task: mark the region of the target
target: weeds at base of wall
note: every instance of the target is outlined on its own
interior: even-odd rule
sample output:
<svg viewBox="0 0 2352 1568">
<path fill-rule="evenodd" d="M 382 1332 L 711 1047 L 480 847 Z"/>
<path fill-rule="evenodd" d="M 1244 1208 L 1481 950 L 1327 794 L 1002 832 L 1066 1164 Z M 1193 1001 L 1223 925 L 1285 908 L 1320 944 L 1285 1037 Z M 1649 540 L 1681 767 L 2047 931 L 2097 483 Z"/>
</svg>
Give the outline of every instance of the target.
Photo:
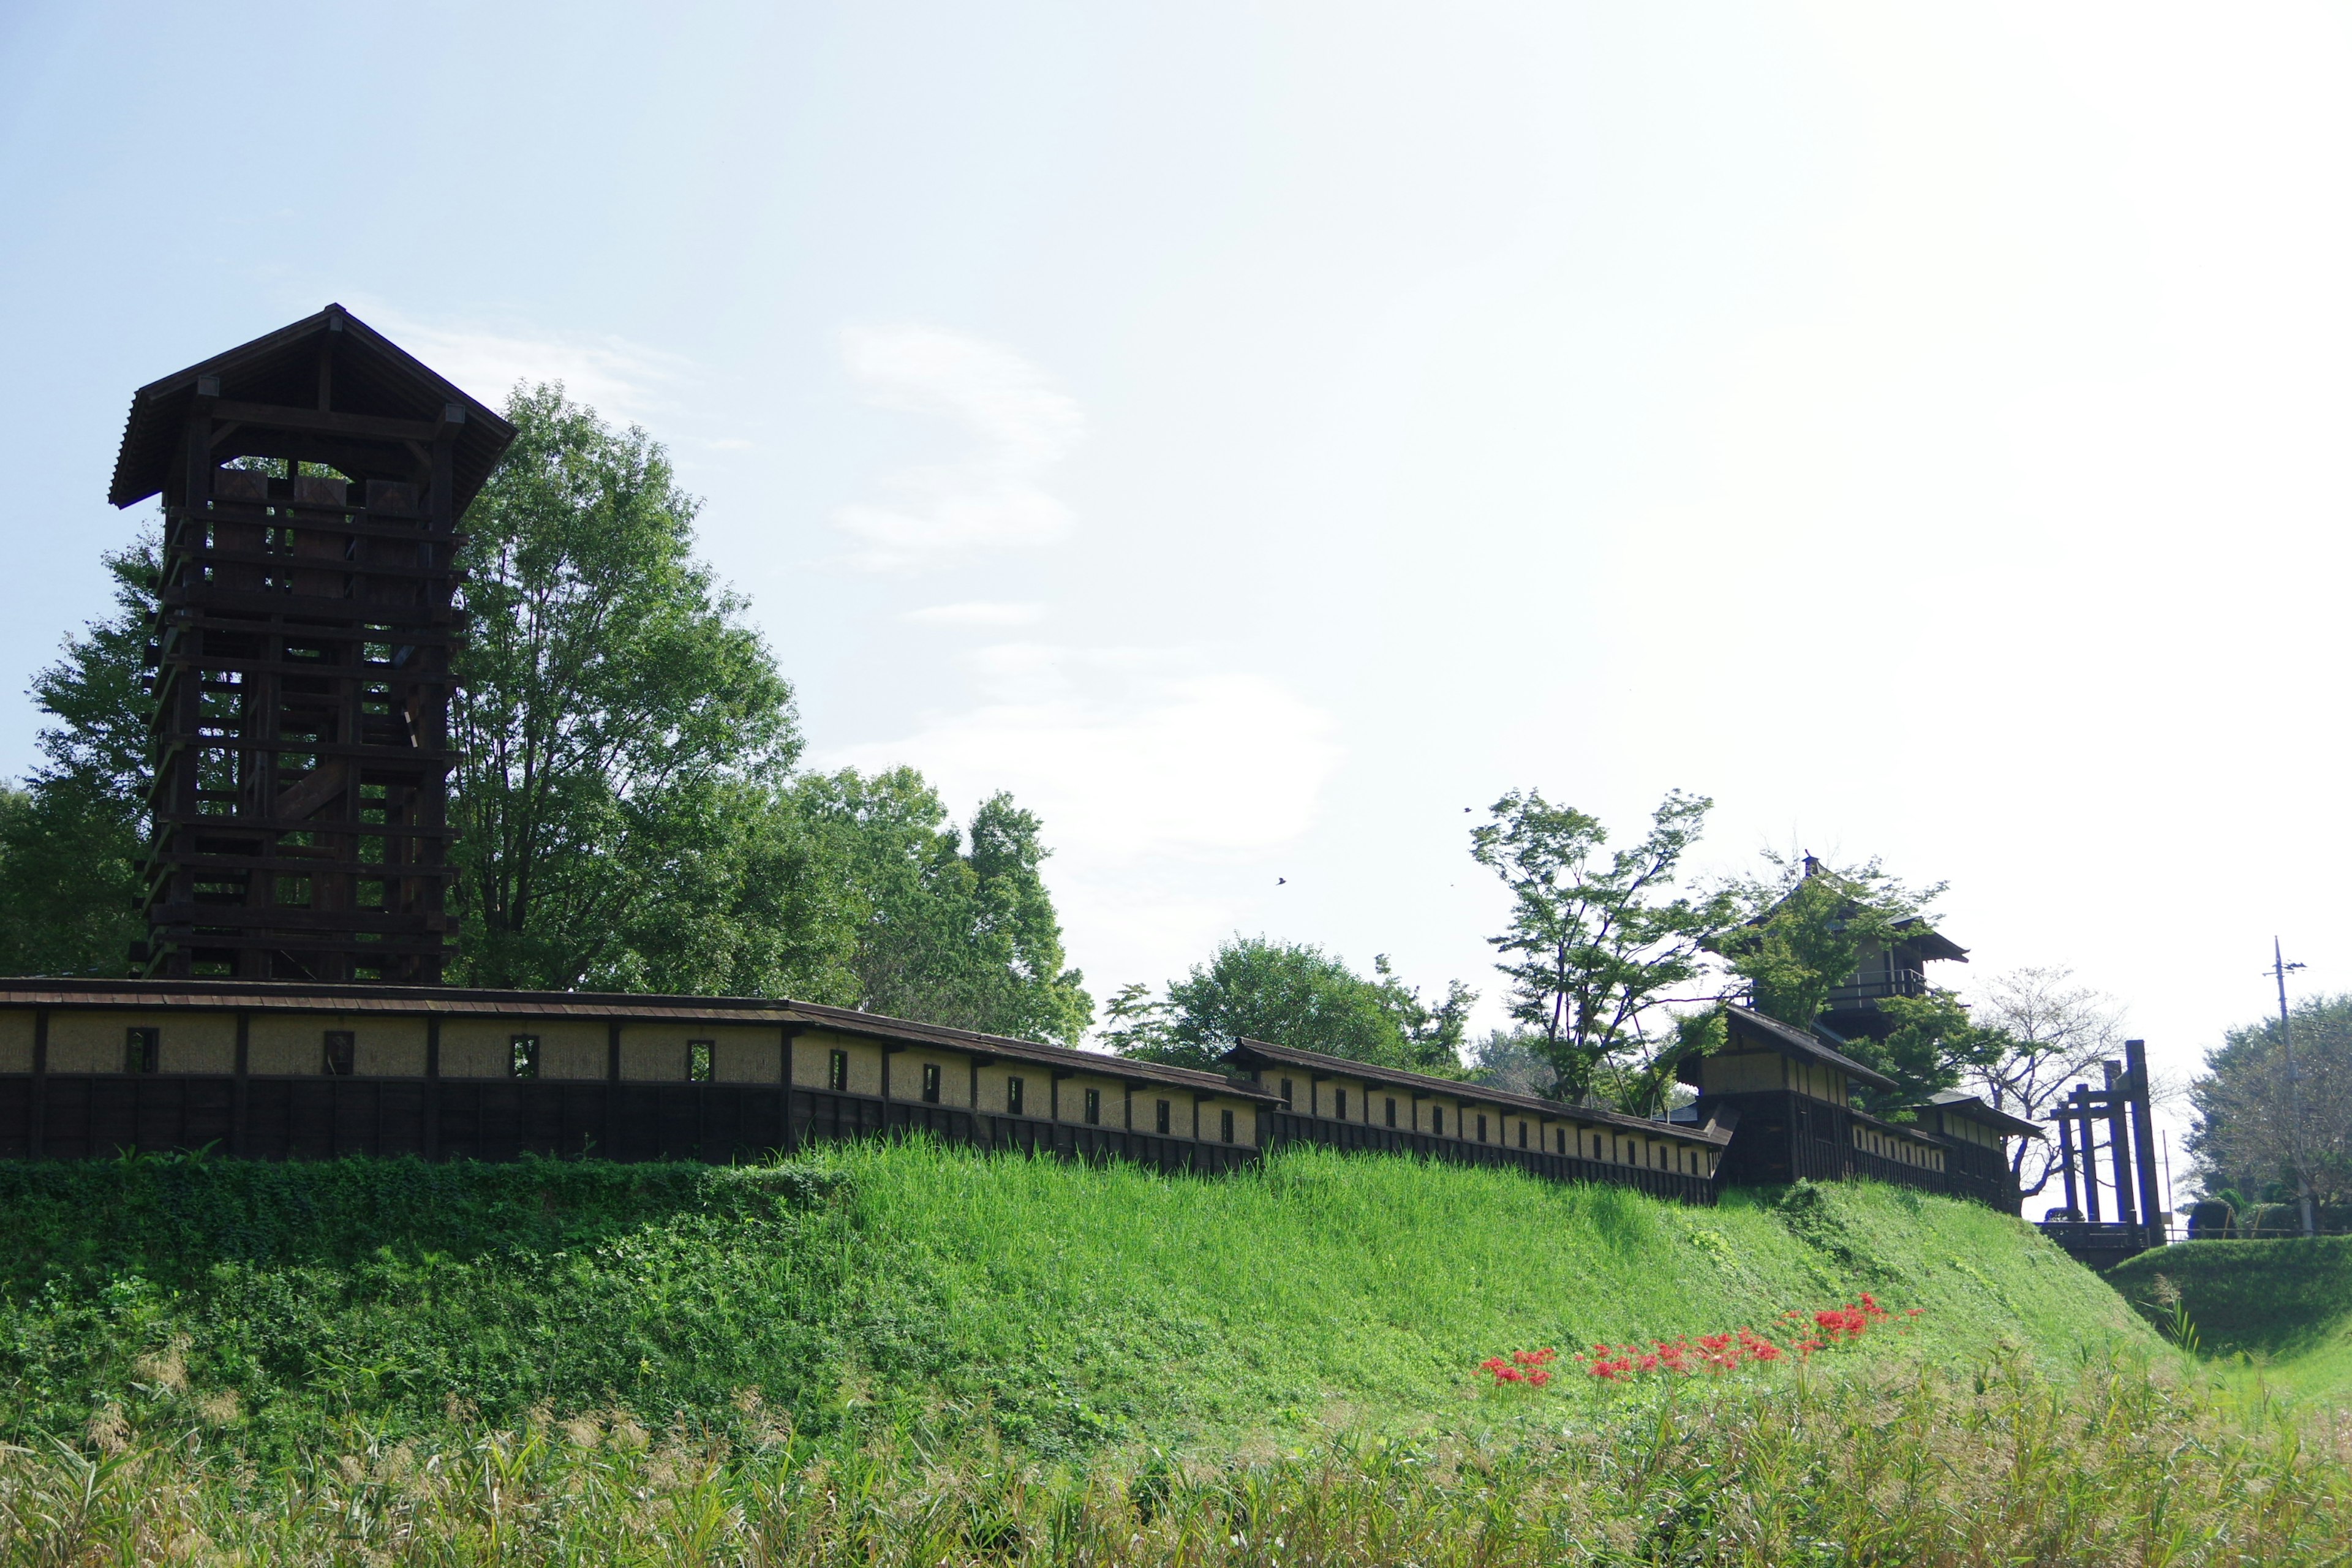
<svg viewBox="0 0 2352 1568">
<path fill-rule="evenodd" d="M 1157 1450 L 1082 1468 L 1038 1466 L 988 1442 L 946 1443 L 906 1427 L 843 1447 L 806 1439 L 748 1402 L 744 1443 L 653 1432 L 618 1408 L 462 1431 L 442 1445 L 352 1441 L 267 1477 L 210 1447 L 200 1434 L 112 1429 L 86 1444 L 0 1451 L 0 1554 L 13 1562 L 688 1563 L 1003 1562 L 1121 1564 L 1361 1562 L 1528 1565 L 1615 1563 L 2023 1562 L 2342 1562 L 2352 1539 L 2352 1426 L 2320 1428 L 2239 1405 L 2124 1357 L 2068 1378 L 2048 1378 L 2013 1356 L 1956 1375 L 1885 1367 L 1778 1385 L 1577 1384 L 1577 1397 L 1480 1440 L 1339 1436 L 1245 1466 Z"/>
</svg>

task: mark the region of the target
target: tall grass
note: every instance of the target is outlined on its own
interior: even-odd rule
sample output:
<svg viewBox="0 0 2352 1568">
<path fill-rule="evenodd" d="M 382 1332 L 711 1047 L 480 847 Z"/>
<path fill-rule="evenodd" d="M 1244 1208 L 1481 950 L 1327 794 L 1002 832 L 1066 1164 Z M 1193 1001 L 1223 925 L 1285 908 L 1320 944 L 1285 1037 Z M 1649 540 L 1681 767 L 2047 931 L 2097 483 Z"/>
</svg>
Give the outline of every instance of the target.
<svg viewBox="0 0 2352 1568">
<path fill-rule="evenodd" d="M 2011 1356 L 1959 1374 L 1879 1364 L 1670 1388 L 1497 1390 L 1486 1438 L 1463 1444 L 1342 1434 L 1246 1460 L 1179 1462 L 1154 1452 L 1045 1467 L 985 1442 L 900 1428 L 850 1444 L 811 1439 L 751 1405 L 738 1442 L 649 1433 L 625 1411 L 465 1428 L 436 1443 L 352 1441 L 275 1473 L 258 1473 L 199 1434 L 93 1432 L 90 1442 L 0 1452 L 0 1562 L 31 1564 L 123 1563 L 932 1564 L 1527 1564 L 1642 1563 L 2170 1564 L 2336 1563 L 2352 1561 L 2352 1430 L 2315 1431 L 2253 1405 L 2231 1406 L 2126 1354 L 2051 1382 Z"/>
<path fill-rule="evenodd" d="M 281 1167 L 182 1162 L 0 1167 L 0 1437 L 31 1446 L 113 1408 L 142 1431 L 181 1423 L 266 1465 L 292 1463 L 356 1421 L 388 1443 L 437 1441 L 467 1412 L 510 1426 L 530 1409 L 630 1408 L 651 1423 L 745 1439 L 738 1395 L 750 1389 L 808 1436 L 921 1422 L 1059 1458 L 1121 1445 L 1474 1419 L 1469 1369 L 1499 1351 L 1706 1333 L 1875 1291 L 1896 1308 L 1927 1307 L 1915 1342 L 1927 1358 L 1969 1359 L 2017 1345 L 2054 1356 L 2154 1340 L 2113 1293 L 2017 1221 L 1958 1201 L 1877 1187 L 1811 1188 L 1692 1210 L 1612 1188 L 1561 1188 L 1510 1173 L 1307 1151 L 1233 1177 L 1202 1180 L 900 1144 L 852 1146 L 779 1166 L 730 1170 L 562 1163 L 441 1167 L 395 1161 Z"/>
</svg>

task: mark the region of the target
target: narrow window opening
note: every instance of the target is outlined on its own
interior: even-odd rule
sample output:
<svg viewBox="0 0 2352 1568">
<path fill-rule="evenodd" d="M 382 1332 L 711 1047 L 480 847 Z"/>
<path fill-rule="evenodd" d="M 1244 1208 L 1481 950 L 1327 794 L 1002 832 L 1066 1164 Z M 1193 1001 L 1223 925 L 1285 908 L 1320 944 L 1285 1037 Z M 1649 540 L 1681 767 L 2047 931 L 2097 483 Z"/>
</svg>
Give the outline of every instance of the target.
<svg viewBox="0 0 2352 1568">
<path fill-rule="evenodd" d="M 1008 1076 L 1006 1083 L 1006 1105 L 1008 1113 L 1013 1115 L 1024 1114 L 1025 1081 L 1021 1076 Z"/>
<path fill-rule="evenodd" d="M 1385 1116 L 1386 1125 L 1392 1130 L 1397 1124 L 1397 1102 L 1391 1096 L 1385 1100 Z"/>
<path fill-rule="evenodd" d="M 1488 1141 L 1488 1135 L 1487 1118 L 1482 1113 L 1476 1118 L 1477 1139 L 1483 1144 Z"/>
<path fill-rule="evenodd" d="M 1286 1109 L 1291 1108 L 1293 1103 L 1293 1080 L 1287 1078 L 1280 1079 L 1280 1098 Z"/>
<path fill-rule="evenodd" d="M 1083 1114 L 1085 1122 L 1089 1125 L 1099 1125 L 1100 1120 L 1101 1092 L 1097 1089 L 1088 1089 L 1084 1091 Z"/>
<path fill-rule="evenodd" d="M 1171 1101 L 1162 1099 L 1156 1101 L 1155 1128 L 1160 1135 L 1169 1135 L 1171 1131 Z"/>
<path fill-rule="evenodd" d="M 1335 1115 L 1337 1119 L 1343 1121 L 1347 1120 L 1348 1112 L 1348 1096 L 1345 1089 L 1335 1089 Z"/>
<path fill-rule="evenodd" d="M 1559 1155 L 1565 1156 L 1567 1152 L 1566 1145 L 1567 1136 L 1565 1130 L 1556 1130 L 1555 1138 L 1555 1152 Z"/>
<path fill-rule="evenodd" d="M 921 1083 L 921 1100 L 925 1104 L 940 1104 L 942 1089 L 942 1069 L 940 1064 L 928 1063 L 923 1066 Z"/>
<path fill-rule="evenodd" d="M 689 1082 L 708 1083 L 713 1081 L 715 1042 L 706 1039 L 691 1039 L 687 1044 L 687 1077 Z"/>
<path fill-rule="evenodd" d="M 849 1062 L 846 1051 L 843 1049 L 834 1049 L 829 1052 L 827 1087 L 833 1092 L 845 1093 L 849 1090 Z"/>
<path fill-rule="evenodd" d="M 1432 1134 L 1442 1135 L 1444 1129 L 1444 1120 L 1442 1108 L 1433 1106 L 1431 1111 Z"/>
<path fill-rule="evenodd" d="M 352 1076 L 355 1066 L 355 1032 L 343 1030 L 332 1030 L 324 1032 L 323 1042 L 324 1071 L 329 1076 Z"/>
<path fill-rule="evenodd" d="M 1528 1148 L 1528 1130 L 1527 1122 L 1523 1120 L 1518 1123 L 1517 1135 L 1517 1146 L 1523 1150 Z"/>
<path fill-rule="evenodd" d="M 126 1030 L 126 1071 L 135 1074 L 153 1074 L 160 1070 L 160 1029 L 152 1027 L 135 1027 Z"/>
<path fill-rule="evenodd" d="M 510 1037 L 509 1071 L 511 1077 L 518 1079 L 537 1079 L 540 1075 L 541 1055 L 541 1040 L 539 1036 L 519 1034 Z"/>
<path fill-rule="evenodd" d="M 1221 1110 L 1221 1137 L 1223 1143 L 1231 1144 L 1235 1142 L 1235 1122 L 1234 1114 L 1231 1109 Z"/>
</svg>

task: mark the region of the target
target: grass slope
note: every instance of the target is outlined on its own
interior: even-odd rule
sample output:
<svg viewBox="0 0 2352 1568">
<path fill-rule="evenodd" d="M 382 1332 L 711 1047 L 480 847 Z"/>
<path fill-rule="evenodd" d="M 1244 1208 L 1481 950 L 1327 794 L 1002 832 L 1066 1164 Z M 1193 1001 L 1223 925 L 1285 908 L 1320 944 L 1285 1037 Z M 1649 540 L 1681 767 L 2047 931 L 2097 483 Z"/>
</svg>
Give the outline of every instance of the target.
<svg viewBox="0 0 2352 1568">
<path fill-rule="evenodd" d="M 646 1421 L 728 1431 L 756 1419 L 746 1389 L 811 1433 L 881 1421 L 940 1432 L 990 1430 L 1046 1455 L 1139 1437 L 1166 1442 L 1466 1413 L 1470 1367 L 1498 1351 L 1713 1331 L 1875 1291 L 1894 1308 L 1925 1307 L 1912 1342 L 1931 1355 L 1968 1356 L 2006 1342 L 2066 1361 L 2151 1337 L 2114 1292 L 2020 1222 L 1960 1202 L 1870 1185 L 1806 1187 L 1690 1210 L 1616 1189 L 1556 1187 L 1517 1175 L 1384 1159 L 1289 1152 L 1250 1174 L 1201 1181 L 895 1143 L 851 1146 L 775 1167 L 192 1163 L 0 1166 L 0 1436 L 74 1431 L 113 1410 L 134 1429 L 206 1422 L 254 1455 L 290 1454 L 330 1435 L 429 1433 L 468 1407 L 489 1419 L 625 1408 Z"/>
<path fill-rule="evenodd" d="M 2117 1290 L 2156 1321 L 2167 1315 L 2158 1299 L 2159 1275 L 2175 1288 L 2208 1356 L 2232 1357 L 2242 1352 L 2261 1363 L 2263 1373 L 2299 1392 L 2326 1398 L 2352 1397 L 2352 1237 L 2189 1242 L 2142 1255 L 2108 1272 Z"/>
</svg>

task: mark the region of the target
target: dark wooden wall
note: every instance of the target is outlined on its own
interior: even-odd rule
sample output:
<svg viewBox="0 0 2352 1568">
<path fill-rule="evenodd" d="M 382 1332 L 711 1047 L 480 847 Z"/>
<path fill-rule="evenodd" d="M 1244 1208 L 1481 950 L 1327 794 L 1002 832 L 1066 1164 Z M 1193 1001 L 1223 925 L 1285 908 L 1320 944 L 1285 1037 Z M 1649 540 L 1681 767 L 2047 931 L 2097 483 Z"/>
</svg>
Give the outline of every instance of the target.
<svg viewBox="0 0 2352 1568">
<path fill-rule="evenodd" d="M 1255 1161 L 1256 1149 L 1142 1133 L 785 1086 L 503 1079 L 53 1074 L 0 1076 L 0 1158 L 113 1158 L 127 1151 L 215 1150 L 223 1154 L 267 1160 L 311 1160 L 362 1155 L 506 1161 L 526 1155 L 722 1163 L 764 1159 L 813 1142 L 920 1131 L 954 1142 L 1095 1161 L 1126 1160 L 1167 1171 L 1223 1172 Z"/>
<path fill-rule="evenodd" d="M 1716 1201 L 1716 1183 L 1709 1178 L 1641 1166 L 1586 1159 L 1494 1143 L 1483 1144 L 1406 1131 L 1320 1118 L 1278 1110 L 1264 1113 L 1260 1119 L 1269 1150 L 1292 1142 L 1350 1150 L 1412 1154 L 1453 1163 L 1524 1170 L 1550 1181 L 1622 1185 L 1685 1203 L 1712 1205 Z"/>
<path fill-rule="evenodd" d="M 2021 1207 L 2006 1165 L 1989 1150 L 1946 1148 L 1946 1169 L 1940 1172 L 1872 1154 L 1853 1145 L 1854 1118 L 1843 1108 L 1791 1092 L 1769 1091 L 1748 1094 L 1702 1097 L 1700 1111 L 1737 1110 L 1738 1121 L 1721 1172 L 1729 1180 L 1739 1184 L 1782 1185 L 1800 1180 L 1832 1181 L 1871 1179 L 1970 1199 L 2014 1214 Z"/>
</svg>

